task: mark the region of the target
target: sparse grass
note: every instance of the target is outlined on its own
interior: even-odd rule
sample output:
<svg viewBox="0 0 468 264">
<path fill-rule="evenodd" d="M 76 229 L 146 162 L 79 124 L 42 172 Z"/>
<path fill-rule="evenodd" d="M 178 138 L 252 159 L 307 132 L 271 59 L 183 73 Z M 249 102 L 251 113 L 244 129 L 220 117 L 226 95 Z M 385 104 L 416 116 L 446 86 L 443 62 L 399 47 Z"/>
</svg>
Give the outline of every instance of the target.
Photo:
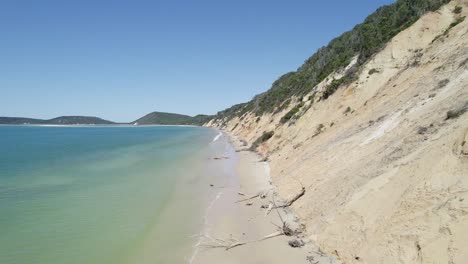
<svg viewBox="0 0 468 264">
<path fill-rule="evenodd" d="M 465 20 L 466 17 L 464 16 L 462 17 L 460 17 L 456 18 L 456 20 L 450 24 L 448 29 L 450 30 L 452 28 L 456 26 Z"/>
<path fill-rule="evenodd" d="M 419 127 L 417 131 L 417 133 L 421 135 L 425 134 L 428 130 L 428 128 L 426 127 Z"/>
<path fill-rule="evenodd" d="M 322 130 L 326 127 L 322 124 L 319 124 L 316 128 L 316 130 L 312 136 L 313 137 L 315 137 L 322 133 Z"/>
<path fill-rule="evenodd" d="M 464 21 L 466 17 L 464 15 L 463 17 L 459 17 L 454 20 L 443 33 L 438 35 L 433 39 L 431 43 L 433 43 L 439 39 L 443 38 L 441 37 L 446 37 L 452 28 L 456 26 Z"/>
<path fill-rule="evenodd" d="M 468 62 L 468 57 L 466 58 L 461 62 L 460 61 L 459 67 L 461 67 L 465 66 Z"/>
<path fill-rule="evenodd" d="M 289 98 L 283 102 L 274 112 L 274 114 L 278 113 L 285 109 L 289 106 L 291 102 L 291 98 Z"/>
<path fill-rule="evenodd" d="M 274 132 L 272 131 L 268 131 L 270 132 L 265 132 L 258 138 L 253 142 L 251 148 L 250 146 L 250 150 L 255 150 L 258 146 L 267 141 L 274 135 Z"/>
<path fill-rule="evenodd" d="M 281 118 L 280 122 L 283 124 L 289 121 L 299 112 L 303 105 L 303 102 L 301 102 L 289 111 Z"/>
<path fill-rule="evenodd" d="M 462 115 L 466 112 L 468 111 L 468 102 L 464 102 L 466 103 L 462 106 L 456 109 L 448 111 L 446 115 L 446 120 L 453 119 L 457 118 Z"/>
<path fill-rule="evenodd" d="M 351 79 L 347 76 L 344 76 L 343 78 L 337 79 L 332 80 L 332 81 L 326 88 L 323 94 L 323 98 L 326 99 L 334 93 L 341 85 L 349 82 L 350 80 Z"/>
<path fill-rule="evenodd" d="M 351 112 L 351 108 L 348 106 L 343 113 L 343 114 L 347 114 L 347 113 Z"/>
<path fill-rule="evenodd" d="M 440 81 L 439 81 L 436 87 L 436 89 L 441 89 L 447 85 L 450 81 L 449 79 L 444 79 Z"/>
</svg>

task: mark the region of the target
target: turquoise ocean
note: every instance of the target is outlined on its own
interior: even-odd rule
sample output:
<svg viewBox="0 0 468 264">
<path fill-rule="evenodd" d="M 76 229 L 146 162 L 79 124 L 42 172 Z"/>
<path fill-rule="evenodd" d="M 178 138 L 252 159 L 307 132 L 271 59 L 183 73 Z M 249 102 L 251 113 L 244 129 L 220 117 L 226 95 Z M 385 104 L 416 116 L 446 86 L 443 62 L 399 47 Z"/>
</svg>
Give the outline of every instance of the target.
<svg viewBox="0 0 468 264">
<path fill-rule="evenodd" d="M 229 171 L 228 161 L 213 160 L 214 156 L 225 155 L 229 144 L 225 139 L 219 141 L 219 132 L 208 128 L 156 126 L 140 127 L 125 126 L 91 127 L 0 126 L 0 264 L 46 264 L 167 263 L 188 263 L 198 234 L 203 227 L 205 208 L 216 194 L 210 184 L 219 185 Z"/>
</svg>

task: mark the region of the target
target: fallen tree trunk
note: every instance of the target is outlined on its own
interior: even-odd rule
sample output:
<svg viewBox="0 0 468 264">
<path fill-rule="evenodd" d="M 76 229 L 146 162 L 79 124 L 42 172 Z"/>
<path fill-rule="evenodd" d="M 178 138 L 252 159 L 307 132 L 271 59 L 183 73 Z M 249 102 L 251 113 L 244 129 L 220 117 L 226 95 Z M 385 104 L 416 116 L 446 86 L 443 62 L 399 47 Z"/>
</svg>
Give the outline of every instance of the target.
<svg viewBox="0 0 468 264">
<path fill-rule="evenodd" d="M 280 208 L 289 207 L 306 193 L 304 192 L 306 191 L 304 186 L 302 186 L 301 189 L 301 191 L 292 198 L 286 202 L 282 205 L 277 206 L 274 208 Z"/>
</svg>

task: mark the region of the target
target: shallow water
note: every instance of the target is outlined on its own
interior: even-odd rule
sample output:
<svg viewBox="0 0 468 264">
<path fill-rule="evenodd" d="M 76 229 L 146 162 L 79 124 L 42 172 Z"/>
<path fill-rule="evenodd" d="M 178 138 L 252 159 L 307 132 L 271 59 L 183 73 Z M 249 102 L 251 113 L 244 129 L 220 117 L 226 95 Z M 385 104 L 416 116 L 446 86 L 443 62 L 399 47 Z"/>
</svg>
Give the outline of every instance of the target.
<svg viewBox="0 0 468 264">
<path fill-rule="evenodd" d="M 204 208 L 215 193 L 211 191 L 209 183 L 215 183 L 223 177 L 223 162 L 213 162 L 212 157 L 224 153 L 227 142 L 220 140 L 212 141 L 219 133 L 211 129 L 191 127 L 48 127 L 26 126 L 0 126 L 0 263 L 30 264 L 55 263 L 69 264 L 80 263 L 185 263 L 190 256 L 197 238 L 190 235 L 198 233 L 203 223 Z"/>
</svg>

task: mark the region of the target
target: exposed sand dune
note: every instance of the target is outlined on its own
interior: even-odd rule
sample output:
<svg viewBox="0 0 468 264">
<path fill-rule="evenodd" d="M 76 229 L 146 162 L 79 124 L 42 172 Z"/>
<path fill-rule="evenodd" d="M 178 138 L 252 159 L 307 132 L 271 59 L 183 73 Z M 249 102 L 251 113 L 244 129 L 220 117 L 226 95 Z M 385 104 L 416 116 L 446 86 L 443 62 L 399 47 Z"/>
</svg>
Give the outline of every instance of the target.
<svg viewBox="0 0 468 264">
<path fill-rule="evenodd" d="M 356 82 L 340 89 L 328 99 L 317 102 L 306 102 L 303 115 L 292 124 L 281 125 L 279 121 L 289 108 L 275 115 L 263 115 L 259 121 L 253 114 L 247 114 L 242 120 L 234 119 L 225 127 L 218 123 L 209 123 L 245 140 L 250 144 L 266 131 L 274 131 L 275 135 L 258 149 L 270 162 L 273 183 L 277 186 L 279 194 L 286 199 L 297 193 L 297 181 L 302 182 L 308 191 L 291 207 L 306 225 L 308 236 L 326 253 L 335 255 L 345 263 L 468 263 L 468 143 L 468 113 L 447 119 L 447 111 L 466 108 L 468 99 L 468 19 L 443 34 L 457 16 L 468 16 L 468 1 L 453 1 L 436 12 L 428 13 L 412 26 L 399 34 L 379 53 L 366 64 Z M 461 15 L 451 12 L 457 4 L 463 7 Z"/>
</svg>

